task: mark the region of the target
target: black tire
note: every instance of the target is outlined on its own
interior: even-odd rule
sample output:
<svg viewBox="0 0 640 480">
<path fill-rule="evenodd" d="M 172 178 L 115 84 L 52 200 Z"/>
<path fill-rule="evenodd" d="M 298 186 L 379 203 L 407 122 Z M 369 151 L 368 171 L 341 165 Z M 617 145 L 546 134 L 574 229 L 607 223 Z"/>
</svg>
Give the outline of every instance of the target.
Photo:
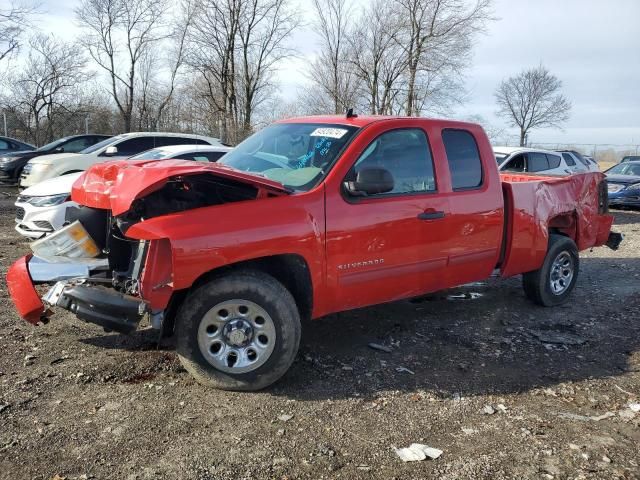
<svg viewBox="0 0 640 480">
<path fill-rule="evenodd" d="M 185 299 L 176 318 L 176 331 L 177 353 L 182 364 L 194 377 L 201 384 L 225 390 L 252 391 L 263 389 L 280 379 L 290 367 L 294 360 L 298 350 L 301 334 L 300 315 L 293 297 L 283 285 L 270 275 L 257 271 L 248 270 L 227 274 L 213 279 L 191 292 Z M 215 305 L 234 299 L 247 300 L 256 304 L 267 312 L 275 327 L 275 346 L 265 362 L 254 370 L 244 373 L 228 373 L 217 368 L 204 357 L 198 342 L 198 331 L 203 318 Z"/>
<path fill-rule="evenodd" d="M 567 301 L 569 296 L 574 288 L 579 274 L 579 255 L 578 250 L 574 242 L 569 238 L 561 235 L 551 234 L 549 240 L 547 252 L 542 267 L 538 270 L 523 274 L 523 286 L 526 296 L 536 304 L 549 307 L 559 305 Z M 555 293 L 552 288 L 551 273 L 555 260 L 560 258 L 562 254 L 568 259 L 570 258 L 572 263 L 571 267 L 573 272 L 570 282 L 566 282 L 561 292 Z"/>
</svg>

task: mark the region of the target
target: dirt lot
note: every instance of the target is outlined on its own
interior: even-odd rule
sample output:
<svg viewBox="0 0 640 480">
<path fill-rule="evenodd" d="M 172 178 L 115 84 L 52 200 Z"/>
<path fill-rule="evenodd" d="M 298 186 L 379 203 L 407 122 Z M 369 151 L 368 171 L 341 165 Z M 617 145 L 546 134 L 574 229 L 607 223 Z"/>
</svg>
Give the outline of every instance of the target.
<svg viewBox="0 0 640 480">
<path fill-rule="evenodd" d="M 557 478 L 640 478 L 640 414 L 628 406 L 640 402 L 640 212 L 617 212 L 615 228 L 627 237 L 618 253 L 602 248 L 584 254 L 579 282 L 570 304 L 552 310 L 534 306 L 523 297 L 519 278 L 476 284 L 452 292 L 333 316 L 307 326 L 299 355 L 290 372 L 273 389 L 255 394 L 229 393 L 201 388 L 180 366 L 169 341 L 157 348 L 156 334 L 147 328 L 130 337 L 111 334 L 59 312 L 48 325 L 35 328 L 17 319 L 3 284 L 0 330 L 0 477 L 10 479 L 92 478 L 107 479 L 190 478 L 205 479 L 267 478 L 440 478 L 444 479 Z M 13 230 L 12 189 L 0 195 L 0 255 L 3 276 L 11 262 L 29 248 Z M 392 448 L 419 442 L 444 450 L 440 459 L 403 464 Z M 391 354 L 367 347 L 371 341 L 393 348 Z M 453 293 L 466 298 L 446 297 Z"/>
</svg>

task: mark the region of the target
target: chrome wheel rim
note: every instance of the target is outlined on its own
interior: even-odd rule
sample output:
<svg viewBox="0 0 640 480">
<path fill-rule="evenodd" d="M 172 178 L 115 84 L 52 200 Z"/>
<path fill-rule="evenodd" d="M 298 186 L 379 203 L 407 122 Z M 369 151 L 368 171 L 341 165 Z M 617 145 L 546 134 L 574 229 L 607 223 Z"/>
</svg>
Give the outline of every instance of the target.
<svg viewBox="0 0 640 480">
<path fill-rule="evenodd" d="M 568 289 L 574 276 L 574 260 L 568 251 L 563 251 L 557 255 L 552 264 L 550 274 L 550 286 L 551 290 L 554 295 L 561 295 Z"/>
<path fill-rule="evenodd" d="M 208 311 L 203 317 L 198 328 L 198 342 L 200 350 L 205 359 L 215 368 L 224 372 L 237 374 L 250 372 L 258 368 L 268 360 L 274 350 L 276 338 L 276 331 L 274 322 L 265 309 L 253 302 L 247 300 L 235 299 L 219 303 Z"/>
</svg>

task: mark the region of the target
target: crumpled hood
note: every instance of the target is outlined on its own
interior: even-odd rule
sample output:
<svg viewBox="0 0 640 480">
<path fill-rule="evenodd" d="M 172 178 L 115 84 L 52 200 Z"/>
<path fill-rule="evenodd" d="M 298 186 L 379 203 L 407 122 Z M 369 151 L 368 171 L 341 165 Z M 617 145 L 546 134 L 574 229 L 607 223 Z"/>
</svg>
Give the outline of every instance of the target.
<svg viewBox="0 0 640 480">
<path fill-rule="evenodd" d="M 114 216 L 127 212 L 135 200 L 163 187 L 171 178 L 199 174 L 209 174 L 222 178 L 236 180 L 253 186 L 272 194 L 283 195 L 291 192 L 280 183 L 255 175 L 245 173 L 217 163 L 204 163 L 185 160 L 145 160 L 135 161 L 127 160 L 101 163 L 93 166 L 74 182 L 72 189 L 72 200 L 79 204 L 94 208 L 111 210 Z"/>
</svg>

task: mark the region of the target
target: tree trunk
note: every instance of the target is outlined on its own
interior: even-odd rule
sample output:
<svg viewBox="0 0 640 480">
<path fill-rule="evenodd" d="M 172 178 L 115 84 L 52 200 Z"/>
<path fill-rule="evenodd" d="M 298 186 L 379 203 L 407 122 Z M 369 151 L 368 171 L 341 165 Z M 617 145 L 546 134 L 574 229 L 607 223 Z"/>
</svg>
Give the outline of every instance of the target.
<svg viewBox="0 0 640 480">
<path fill-rule="evenodd" d="M 520 131 L 520 146 L 522 147 L 526 146 L 526 130 L 525 130 L 521 128 Z"/>
<path fill-rule="evenodd" d="M 407 93 L 407 99 L 406 116 L 414 116 L 415 83 L 417 68 L 413 65 L 409 65 L 409 73 Z"/>
</svg>

